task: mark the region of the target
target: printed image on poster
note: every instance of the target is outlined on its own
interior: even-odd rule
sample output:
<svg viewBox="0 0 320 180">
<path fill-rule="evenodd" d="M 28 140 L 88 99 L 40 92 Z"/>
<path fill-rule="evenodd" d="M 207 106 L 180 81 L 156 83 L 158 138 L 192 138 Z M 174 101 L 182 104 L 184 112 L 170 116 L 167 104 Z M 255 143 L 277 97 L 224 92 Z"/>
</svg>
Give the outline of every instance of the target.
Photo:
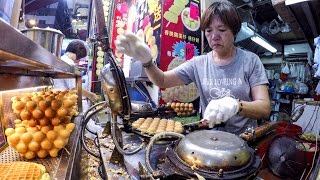
<svg viewBox="0 0 320 180">
<path fill-rule="evenodd" d="M 127 29 L 128 15 L 128 9 L 129 5 L 125 1 L 121 0 L 117 0 L 119 1 L 116 1 L 115 8 L 114 17 L 112 26 L 114 27 L 112 33 L 112 37 L 111 46 L 114 51 L 115 57 L 117 61 L 121 66 L 123 62 L 123 53 L 118 53 L 115 44 L 115 40 L 119 38 Z"/>
<path fill-rule="evenodd" d="M 161 7 L 162 2 L 159 0 L 147 0 L 143 1 L 139 1 L 137 5 L 137 13 L 135 16 L 136 18 L 132 26 L 132 32 L 136 33 L 137 36 L 150 47 L 153 60 L 159 64 L 160 52 L 160 45 L 161 27 L 162 19 L 161 21 L 162 5 Z"/>
<path fill-rule="evenodd" d="M 201 50 L 201 41 L 200 18 L 200 0 L 166 0 L 163 4 L 163 15 L 161 43 L 162 46 L 161 51 L 161 56 L 160 69 L 166 71 L 174 68 L 200 54 Z M 165 102 L 175 101 L 186 102 L 191 102 L 198 98 L 199 94 L 194 82 L 186 86 L 182 86 L 164 89 L 161 90 L 162 100 Z"/>
</svg>

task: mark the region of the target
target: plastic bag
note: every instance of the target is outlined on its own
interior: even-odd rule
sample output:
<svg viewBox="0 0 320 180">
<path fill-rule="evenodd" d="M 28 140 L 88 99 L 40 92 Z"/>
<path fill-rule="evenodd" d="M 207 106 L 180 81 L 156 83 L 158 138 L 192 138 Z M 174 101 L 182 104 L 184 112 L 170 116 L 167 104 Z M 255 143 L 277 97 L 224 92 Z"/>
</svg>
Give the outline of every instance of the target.
<svg viewBox="0 0 320 180">
<path fill-rule="evenodd" d="M 297 77 L 298 76 L 297 72 L 297 68 L 296 67 L 294 64 L 290 64 L 290 77 Z"/>
<path fill-rule="evenodd" d="M 320 37 L 316 37 L 315 39 L 314 37 L 314 45 L 316 46 L 314 56 L 314 63 L 319 64 L 320 64 Z"/>
<path fill-rule="evenodd" d="M 316 91 L 316 95 L 320 95 L 320 81 L 319 81 L 317 86 L 315 90 Z"/>
<path fill-rule="evenodd" d="M 289 74 L 290 72 L 290 70 L 288 66 L 288 63 L 285 63 L 285 66 L 282 68 L 281 73 L 285 74 Z"/>
</svg>

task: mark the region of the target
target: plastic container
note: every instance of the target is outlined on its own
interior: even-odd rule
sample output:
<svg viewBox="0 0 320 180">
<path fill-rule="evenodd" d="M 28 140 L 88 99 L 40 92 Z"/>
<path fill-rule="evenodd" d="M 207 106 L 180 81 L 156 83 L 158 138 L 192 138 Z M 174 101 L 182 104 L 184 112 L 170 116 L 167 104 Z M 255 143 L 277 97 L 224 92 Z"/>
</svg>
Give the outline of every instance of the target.
<svg viewBox="0 0 320 180">
<path fill-rule="evenodd" d="M 1 0 L 0 3 L 0 18 L 7 22 L 12 26 L 16 28 L 18 27 L 18 23 L 21 6 L 21 4 L 22 0 Z"/>
</svg>

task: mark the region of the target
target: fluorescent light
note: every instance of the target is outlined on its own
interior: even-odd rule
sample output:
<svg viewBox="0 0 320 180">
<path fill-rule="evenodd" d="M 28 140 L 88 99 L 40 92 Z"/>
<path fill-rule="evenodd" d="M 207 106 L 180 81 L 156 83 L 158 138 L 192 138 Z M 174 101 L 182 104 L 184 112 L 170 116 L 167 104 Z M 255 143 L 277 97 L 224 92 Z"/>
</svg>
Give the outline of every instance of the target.
<svg viewBox="0 0 320 180">
<path fill-rule="evenodd" d="M 303 2 L 309 1 L 311 0 L 285 0 L 285 5 L 290 5 Z"/>
<path fill-rule="evenodd" d="M 247 22 L 243 22 L 241 26 L 240 32 L 237 34 L 235 42 L 238 42 L 246 39 L 251 38 L 251 40 L 255 42 L 259 45 L 263 47 L 273 53 L 277 52 L 277 49 L 276 49 L 272 46 L 263 38 L 258 34 L 255 31 L 254 27 L 253 27 L 249 24 Z"/>
<path fill-rule="evenodd" d="M 251 40 L 263 47 L 273 53 L 277 52 L 277 49 L 276 49 L 271 45 L 264 39 L 261 37 L 257 35 L 256 35 L 252 37 L 251 36 Z"/>
<path fill-rule="evenodd" d="M 247 22 L 243 22 L 241 26 L 241 28 L 238 34 L 237 34 L 235 42 L 237 42 L 247 39 L 251 37 L 255 34 L 254 30 L 250 28 L 249 27 Z"/>
</svg>

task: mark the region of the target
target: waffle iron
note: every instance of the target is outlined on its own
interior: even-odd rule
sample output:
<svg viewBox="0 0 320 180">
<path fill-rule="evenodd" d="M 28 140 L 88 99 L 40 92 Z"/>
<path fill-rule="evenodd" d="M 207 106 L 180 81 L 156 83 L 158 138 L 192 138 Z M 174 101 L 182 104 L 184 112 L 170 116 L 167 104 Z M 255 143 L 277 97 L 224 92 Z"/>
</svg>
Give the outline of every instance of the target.
<svg viewBox="0 0 320 180">
<path fill-rule="evenodd" d="M 193 177 L 197 174 L 207 179 L 249 179 L 256 176 L 261 164 L 259 156 L 255 155 L 253 149 L 248 146 L 246 142 L 239 137 L 233 134 L 225 132 L 212 130 L 203 130 L 192 132 L 184 137 L 184 135 L 171 132 L 166 132 L 154 135 L 151 139 L 146 149 L 146 165 L 148 170 L 153 177 L 168 178 L 173 178 L 182 177 L 182 179 Z M 124 76 L 121 68 L 115 63 L 113 55 L 110 51 L 105 57 L 107 63 L 101 70 L 102 87 L 103 91 L 113 115 L 122 117 L 124 126 L 130 126 L 130 122 L 140 117 L 145 117 L 157 113 L 152 109 L 148 109 L 144 102 L 139 102 L 133 105 L 129 97 Z M 179 138 L 179 141 L 173 140 L 171 145 L 165 150 L 165 161 L 157 165 L 158 170 L 154 170 L 148 164 L 150 157 L 150 152 L 153 145 L 157 141 L 164 138 L 172 138 L 175 137 Z M 127 155 L 136 153 L 142 149 L 145 144 L 136 149 L 131 152 L 126 152 L 118 145 L 116 140 L 114 140 L 116 147 L 121 154 Z M 137 104 L 140 105 L 135 112 L 131 108 Z M 113 117 L 113 123 L 117 118 Z M 112 134 L 116 137 L 116 132 Z"/>
<path fill-rule="evenodd" d="M 248 147 L 247 143 L 237 136 L 226 132 L 210 130 L 193 131 L 186 135 L 170 132 L 165 132 L 157 134 L 151 137 L 146 148 L 145 163 L 149 177 L 167 179 L 185 179 L 191 177 L 195 177 L 199 175 L 207 179 L 249 179 L 256 176 L 261 164 L 259 156 L 255 155 L 253 149 Z M 103 19 L 98 20 L 98 34 L 97 41 L 103 49 L 105 66 L 101 69 L 101 77 L 103 93 L 106 100 L 106 104 L 110 109 L 112 113 L 111 124 L 111 136 L 117 150 L 123 155 L 133 155 L 145 147 L 146 144 L 144 142 L 137 148 L 129 152 L 123 149 L 119 141 L 119 134 L 116 132 L 118 128 L 118 116 L 123 119 L 123 127 L 130 127 L 130 123 L 140 117 L 157 116 L 157 111 L 149 107 L 148 103 L 142 102 L 131 102 L 126 85 L 126 81 L 122 69 L 116 63 L 112 50 L 109 46 L 107 32 Z M 159 163 L 154 171 L 150 164 L 150 153 L 154 144 L 158 141 L 165 138 L 173 138 L 171 145 L 166 145 L 167 149 L 163 153 L 165 157 L 164 161 Z M 142 179 L 147 174 L 140 174 Z M 104 12 L 100 10 L 99 18 Z"/>
</svg>

